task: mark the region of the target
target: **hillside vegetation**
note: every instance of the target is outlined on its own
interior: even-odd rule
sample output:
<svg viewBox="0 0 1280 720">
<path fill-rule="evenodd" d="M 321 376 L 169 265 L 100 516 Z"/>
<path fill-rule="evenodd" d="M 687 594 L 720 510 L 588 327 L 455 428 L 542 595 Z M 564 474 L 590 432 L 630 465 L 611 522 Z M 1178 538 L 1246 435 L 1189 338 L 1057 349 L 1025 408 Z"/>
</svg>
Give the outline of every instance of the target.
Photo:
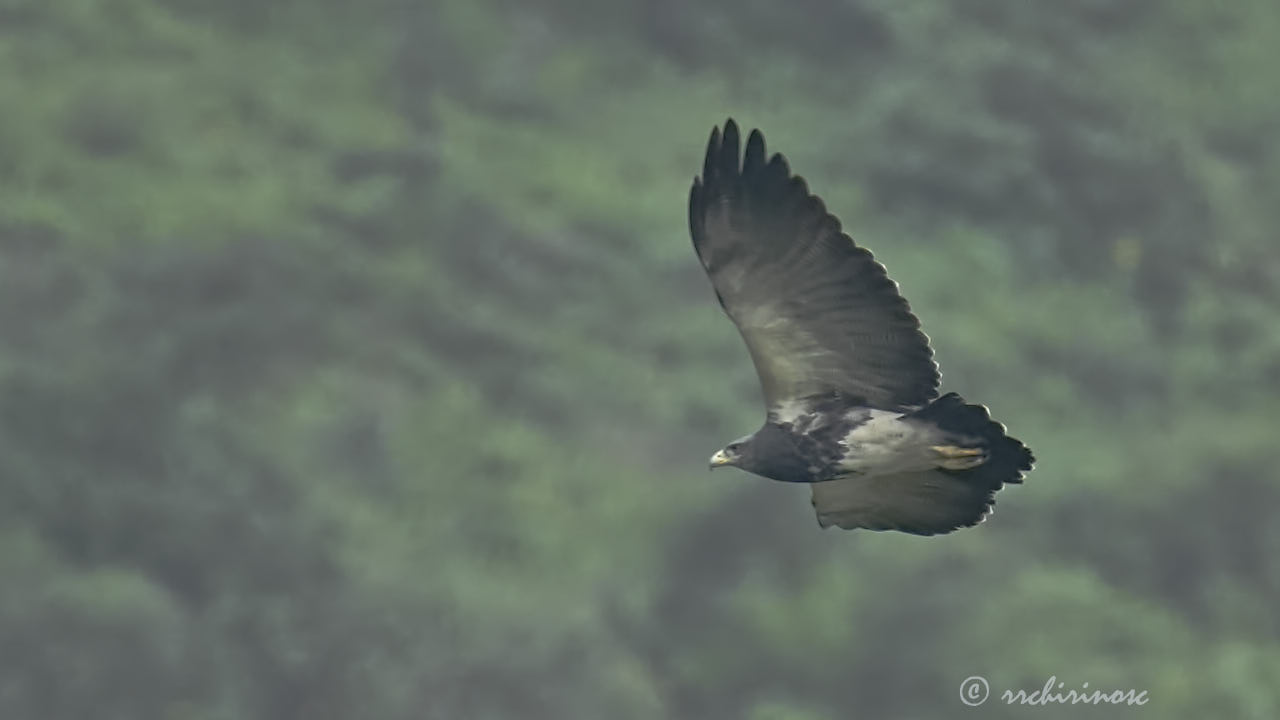
<svg viewBox="0 0 1280 720">
<path fill-rule="evenodd" d="M 956 690 L 968 675 L 991 681 L 984 718 L 1112 717 L 1115 708 L 1008 707 L 995 696 L 1056 677 L 1070 687 L 1147 689 L 1151 718 L 1280 718 L 1280 482 L 1275 453 L 1280 401 L 1280 143 L 1280 5 L 1262 0 L 1029 3 L 1014 0 L 795 2 L 409 0 L 196 3 L 191 0 L 0 0 L 0 578 L 0 717 L 190 720 L 600 718 L 777 719 L 948 718 L 968 712 Z M 684 202 L 711 127 L 730 116 L 764 134 L 899 283 L 932 338 L 948 389 L 982 402 L 1038 455 L 1026 485 L 1006 489 L 987 524 L 942 538 L 818 530 L 805 489 L 705 467 L 710 453 L 758 426 L 762 413 L 754 372 L 736 331 L 721 313 L 689 245 Z"/>
</svg>

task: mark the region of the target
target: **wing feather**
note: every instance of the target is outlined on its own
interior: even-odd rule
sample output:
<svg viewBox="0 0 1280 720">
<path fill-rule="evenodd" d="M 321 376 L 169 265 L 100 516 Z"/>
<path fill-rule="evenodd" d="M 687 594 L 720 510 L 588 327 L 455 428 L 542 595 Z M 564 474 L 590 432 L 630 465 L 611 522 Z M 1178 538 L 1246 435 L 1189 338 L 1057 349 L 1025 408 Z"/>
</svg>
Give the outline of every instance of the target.
<svg viewBox="0 0 1280 720">
<path fill-rule="evenodd" d="M 939 377 L 928 340 L 898 289 L 869 251 L 857 246 L 800 177 L 792 175 L 786 160 L 778 153 L 767 159 L 764 138 L 758 130 L 751 133 L 741 156 L 738 126 L 731 120 L 711 133 L 701 177 L 695 179 L 690 195 L 690 225 L 694 246 L 722 305 L 743 336 L 758 373 L 767 405 L 772 406 L 786 400 L 835 391 L 883 409 L 904 410 L 922 405 L 936 397 Z"/>
<path fill-rule="evenodd" d="M 896 530 L 919 535 L 943 534 L 980 523 L 991 513 L 995 494 L 1001 487 L 976 482 L 962 474 L 939 470 L 875 476 L 851 476 L 812 484 L 813 504 L 820 524 L 823 528 L 833 525 L 846 529 Z"/>
</svg>

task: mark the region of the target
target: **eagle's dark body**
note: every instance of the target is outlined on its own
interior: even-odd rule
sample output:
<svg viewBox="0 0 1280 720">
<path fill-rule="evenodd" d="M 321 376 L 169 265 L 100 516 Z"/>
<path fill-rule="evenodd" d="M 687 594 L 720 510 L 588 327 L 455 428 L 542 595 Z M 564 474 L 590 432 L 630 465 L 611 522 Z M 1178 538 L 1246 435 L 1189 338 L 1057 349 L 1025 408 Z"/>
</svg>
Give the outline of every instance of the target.
<svg viewBox="0 0 1280 720">
<path fill-rule="evenodd" d="M 771 412 L 762 428 L 754 434 L 745 448 L 750 453 L 743 458 L 754 473 L 783 482 L 811 483 L 829 479 L 841 474 L 840 465 L 847 451 L 841 444 L 847 435 L 870 419 L 870 412 L 858 402 L 837 394 L 813 398 L 802 413 L 792 417 L 782 418 Z"/>
<path fill-rule="evenodd" d="M 723 307 L 741 332 L 761 380 L 768 412 L 763 428 L 713 455 L 712 465 L 732 465 L 778 481 L 811 483 L 819 522 L 848 528 L 893 529 L 929 536 L 978 523 L 989 513 L 995 494 L 1005 483 L 1020 483 L 1034 460 L 1029 450 L 991 419 L 985 407 L 968 404 L 953 392 L 938 398 L 939 373 L 928 340 L 894 283 L 866 249 L 857 246 L 779 154 L 766 159 L 763 137 L 753 130 L 742 155 L 736 125 L 730 121 L 712 133 L 701 177 L 695 180 L 690 199 L 690 223 L 694 245 Z"/>
</svg>

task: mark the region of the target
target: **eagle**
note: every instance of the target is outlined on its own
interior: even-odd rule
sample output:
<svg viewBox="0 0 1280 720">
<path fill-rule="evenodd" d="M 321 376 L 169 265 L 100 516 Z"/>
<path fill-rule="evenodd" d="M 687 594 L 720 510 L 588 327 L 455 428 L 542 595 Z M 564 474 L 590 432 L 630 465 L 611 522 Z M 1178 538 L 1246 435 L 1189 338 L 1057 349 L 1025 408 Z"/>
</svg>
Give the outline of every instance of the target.
<svg viewBox="0 0 1280 720">
<path fill-rule="evenodd" d="M 940 374 L 927 336 L 895 283 L 867 249 L 856 244 L 780 153 L 768 157 L 762 132 L 753 129 L 742 150 L 737 124 L 731 119 L 711 133 L 700 178 L 695 176 L 689 197 L 689 224 L 696 253 L 724 310 L 740 332 L 756 370 L 766 406 L 766 419 L 759 431 L 729 443 L 710 458 L 711 468 L 730 466 L 777 481 L 809 484 L 819 525 L 937 535 L 978 524 L 991 513 L 995 494 L 1007 483 L 1021 483 L 1035 460 L 1030 450 L 990 417 L 987 407 L 969 403 L 953 392 L 938 397 Z"/>
</svg>

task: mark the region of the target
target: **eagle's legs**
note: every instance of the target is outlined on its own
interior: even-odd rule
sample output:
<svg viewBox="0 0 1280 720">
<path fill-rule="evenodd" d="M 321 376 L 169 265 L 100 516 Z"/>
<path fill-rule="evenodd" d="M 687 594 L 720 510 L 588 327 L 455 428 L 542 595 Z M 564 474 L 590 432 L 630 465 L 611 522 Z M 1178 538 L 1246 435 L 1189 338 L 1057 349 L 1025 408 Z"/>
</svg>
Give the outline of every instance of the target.
<svg viewBox="0 0 1280 720">
<path fill-rule="evenodd" d="M 940 458 L 939 467 L 949 470 L 965 470 L 975 468 L 986 462 L 987 458 L 986 450 L 982 448 L 968 448 L 951 445 L 931 446 L 931 448 Z"/>
</svg>

